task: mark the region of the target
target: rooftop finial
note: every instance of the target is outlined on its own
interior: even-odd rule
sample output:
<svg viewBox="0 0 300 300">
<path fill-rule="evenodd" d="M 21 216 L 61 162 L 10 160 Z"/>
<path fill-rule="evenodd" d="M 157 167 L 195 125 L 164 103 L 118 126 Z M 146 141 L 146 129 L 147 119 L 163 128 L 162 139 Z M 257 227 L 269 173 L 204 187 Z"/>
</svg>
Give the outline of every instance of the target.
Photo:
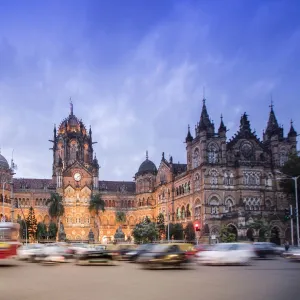
<svg viewBox="0 0 300 300">
<path fill-rule="evenodd" d="M 291 118 L 290 123 L 292 127 L 293 125 L 293 120 Z"/>
<path fill-rule="evenodd" d="M 203 86 L 203 100 L 205 103 L 205 86 Z"/>
<path fill-rule="evenodd" d="M 70 99 L 70 115 L 73 115 L 73 105 L 71 97 L 70 97 L 69 101 Z"/>
<path fill-rule="evenodd" d="M 271 103 L 269 107 L 272 109 L 270 110 L 273 110 L 274 104 L 273 105 L 272 93 L 271 96 Z"/>
<path fill-rule="evenodd" d="M 146 160 L 148 160 L 148 150 L 146 150 Z"/>
<path fill-rule="evenodd" d="M 223 121 L 223 115 L 221 113 L 221 121 Z"/>
</svg>

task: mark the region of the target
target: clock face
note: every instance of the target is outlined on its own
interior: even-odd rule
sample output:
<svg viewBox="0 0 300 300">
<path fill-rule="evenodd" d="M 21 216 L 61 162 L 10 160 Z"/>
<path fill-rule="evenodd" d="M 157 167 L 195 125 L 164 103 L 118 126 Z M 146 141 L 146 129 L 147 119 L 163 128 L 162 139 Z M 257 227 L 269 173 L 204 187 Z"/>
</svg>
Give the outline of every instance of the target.
<svg viewBox="0 0 300 300">
<path fill-rule="evenodd" d="M 79 173 L 75 173 L 74 176 L 75 181 L 80 181 L 81 179 L 81 174 Z"/>
</svg>

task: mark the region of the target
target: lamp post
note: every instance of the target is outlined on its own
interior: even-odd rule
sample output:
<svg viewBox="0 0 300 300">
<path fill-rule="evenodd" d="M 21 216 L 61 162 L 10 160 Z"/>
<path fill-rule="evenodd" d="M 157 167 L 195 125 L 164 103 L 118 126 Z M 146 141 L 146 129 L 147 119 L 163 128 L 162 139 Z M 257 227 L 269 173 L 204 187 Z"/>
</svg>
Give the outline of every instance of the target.
<svg viewBox="0 0 300 300">
<path fill-rule="evenodd" d="M 295 188 L 295 192 L 296 210 L 296 224 L 297 240 L 297 244 L 298 248 L 300 246 L 299 233 L 299 218 L 298 201 L 298 189 L 297 182 L 300 175 L 296 176 L 297 177 L 290 176 L 279 171 L 276 172 L 278 173 L 285 176 L 287 178 L 277 178 L 280 179 L 289 179 L 294 180 Z M 292 222 L 291 223 L 292 225 Z"/>
<path fill-rule="evenodd" d="M 5 197 L 4 193 L 5 185 L 7 182 L 5 181 L 3 182 L 2 191 L 2 198 L 3 202 L 2 203 L 2 218 L 1 222 L 3 219 L 3 222 L 5 222 L 5 218 L 4 203 L 4 197 Z"/>
</svg>

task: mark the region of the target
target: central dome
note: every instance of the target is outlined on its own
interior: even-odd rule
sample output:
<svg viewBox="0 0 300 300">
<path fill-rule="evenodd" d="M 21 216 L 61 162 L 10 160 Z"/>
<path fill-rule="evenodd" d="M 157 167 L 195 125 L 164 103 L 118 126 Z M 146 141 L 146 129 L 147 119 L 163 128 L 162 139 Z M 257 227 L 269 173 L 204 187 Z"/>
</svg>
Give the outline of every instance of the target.
<svg viewBox="0 0 300 300">
<path fill-rule="evenodd" d="M 152 161 L 148 159 L 148 152 L 146 152 L 146 159 L 140 166 L 136 175 L 141 175 L 147 173 L 157 173 L 157 169 L 155 165 Z"/>
<path fill-rule="evenodd" d="M 61 122 L 58 129 L 60 134 L 62 134 L 68 132 L 83 132 L 84 134 L 86 133 L 86 129 L 82 121 L 77 118 L 73 113 L 73 105 L 71 101 L 70 106 L 70 113 L 68 117 Z"/>
<path fill-rule="evenodd" d="M 9 165 L 8 162 L 4 156 L 0 154 L 0 168 L 5 169 L 9 169 Z"/>
</svg>

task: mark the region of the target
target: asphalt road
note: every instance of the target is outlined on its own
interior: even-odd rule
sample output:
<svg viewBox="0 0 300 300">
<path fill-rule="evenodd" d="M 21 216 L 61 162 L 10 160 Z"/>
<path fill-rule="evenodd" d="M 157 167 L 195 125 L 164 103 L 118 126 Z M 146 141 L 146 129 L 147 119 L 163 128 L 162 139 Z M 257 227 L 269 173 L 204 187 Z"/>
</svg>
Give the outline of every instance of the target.
<svg viewBox="0 0 300 300">
<path fill-rule="evenodd" d="M 255 261 L 254 265 L 246 267 L 237 267 L 196 266 L 192 269 L 186 270 L 141 270 L 138 265 L 123 262 L 118 266 L 77 266 L 70 263 L 47 266 L 31 263 L 23 263 L 15 267 L 0 267 L 0 300 L 82 300 L 90 299 L 125 300 L 154 300 L 183 300 L 197 300 L 201 299 L 222 300 L 270 300 L 286 300 L 299 299 L 300 271 L 300 263 L 292 263 L 279 258 L 275 260 Z"/>
</svg>

